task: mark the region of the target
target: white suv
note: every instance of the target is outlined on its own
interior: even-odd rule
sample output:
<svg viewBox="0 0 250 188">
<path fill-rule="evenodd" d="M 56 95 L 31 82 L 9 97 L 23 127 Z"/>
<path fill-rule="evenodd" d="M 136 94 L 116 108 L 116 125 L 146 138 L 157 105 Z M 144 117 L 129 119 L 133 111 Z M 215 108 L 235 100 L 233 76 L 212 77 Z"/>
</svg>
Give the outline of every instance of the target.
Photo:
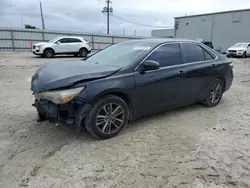
<svg viewBox="0 0 250 188">
<path fill-rule="evenodd" d="M 245 58 L 245 57 L 250 55 L 250 43 L 238 43 L 228 49 L 227 51 L 227 55 L 228 57 L 233 56 L 239 56 Z"/>
<path fill-rule="evenodd" d="M 58 54 L 74 54 L 74 56 L 76 56 L 80 55 L 81 57 L 85 57 L 90 53 L 92 48 L 90 43 L 86 40 L 80 37 L 76 37 L 67 36 L 63 37 L 58 37 L 47 42 L 38 43 L 33 45 L 32 48 L 32 52 L 36 55 L 41 55 L 45 57 L 50 58 Z"/>
</svg>

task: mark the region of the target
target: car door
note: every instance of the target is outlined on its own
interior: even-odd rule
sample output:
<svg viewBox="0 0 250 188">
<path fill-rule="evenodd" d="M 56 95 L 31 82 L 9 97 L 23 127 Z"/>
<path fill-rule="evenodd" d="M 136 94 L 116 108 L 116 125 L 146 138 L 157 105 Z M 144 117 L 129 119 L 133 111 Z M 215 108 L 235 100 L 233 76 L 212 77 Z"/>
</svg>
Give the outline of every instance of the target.
<svg viewBox="0 0 250 188">
<path fill-rule="evenodd" d="M 56 42 L 55 43 L 53 46 L 53 47 L 55 51 L 55 53 L 64 53 L 68 52 L 69 48 L 69 39 L 67 38 L 63 38 L 61 39 Z"/>
<path fill-rule="evenodd" d="M 185 92 L 185 98 L 186 102 L 191 101 L 197 101 L 202 100 L 204 96 L 204 92 L 206 92 L 209 84 L 214 79 L 215 75 L 216 63 L 214 60 L 216 56 L 208 49 L 201 46 L 200 44 L 196 43 L 185 42 L 180 44 L 182 52 L 184 59 L 184 65 L 183 70 L 185 78 L 185 83 L 189 86 L 184 88 L 183 92 Z"/>
<path fill-rule="evenodd" d="M 68 49 L 69 51 L 67 52 L 79 52 L 79 49 L 80 51 L 82 41 L 80 39 L 74 38 L 69 38 Z"/>
<path fill-rule="evenodd" d="M 144 72 L 138 71 L 143 65 L 143 61 L 135 71 L 134 74 L 136 84 L 136 88 L 135 92 L 136 98 L 135 103 L 137 116 L 141 116 L 155 112 L 160 111 L 166 108 L 176 106 L 180 104 L 185 93 L 183 93 L 185 87 L 187 87 L 185 79 L 182 74 L 183 67 L 181 54 L 180 47 L 178 43 L 168 43 L 162 45 L 153 51 L 145 60 L 151 60 L 156 61 L 160 64 L 160 68 L 157 70 L 146 71 Z"/>
<path fill-rule="evenodd" d="M 247 52 L 246 52 L 249 57 L 250 55 L 250 43 L 249 43 L 247 48 Z"/>
</svg>

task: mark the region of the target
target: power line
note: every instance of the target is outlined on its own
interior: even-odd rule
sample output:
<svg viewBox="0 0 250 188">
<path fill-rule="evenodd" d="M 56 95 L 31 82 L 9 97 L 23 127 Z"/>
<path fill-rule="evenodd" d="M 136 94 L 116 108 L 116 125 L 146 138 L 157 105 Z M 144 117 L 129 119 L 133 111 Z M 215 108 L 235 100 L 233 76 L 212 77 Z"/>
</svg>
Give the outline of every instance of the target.
<svg viewBox="0 0 250 188">
<path fill-rule="evenodd" d="M 157 26 L 146 24 L 136 22 L 129 20 L 125 18 L 123 18 L 119 16 L 112 14 L 110 15 L 117 19 L 121 21 L 122 21 L 132 24 L 146 27 L 161 28 L 174 28 L 174 26 L 173 25 L 165 26 Z"/>
</svg>

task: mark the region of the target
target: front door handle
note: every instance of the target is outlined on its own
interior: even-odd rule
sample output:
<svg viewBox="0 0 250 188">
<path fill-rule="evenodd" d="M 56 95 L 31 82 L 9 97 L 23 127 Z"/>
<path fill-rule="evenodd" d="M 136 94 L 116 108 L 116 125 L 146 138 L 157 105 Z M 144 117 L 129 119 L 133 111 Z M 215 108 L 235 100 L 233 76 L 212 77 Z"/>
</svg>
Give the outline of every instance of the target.
<svg viewBox="0 0 250 188">
<path fill-rule="evenodd" d="M 178 75 L 183 75 L 184 73 L 183 69 L 182 71 L 181 69 L 178 73 Z"/>
</svg>

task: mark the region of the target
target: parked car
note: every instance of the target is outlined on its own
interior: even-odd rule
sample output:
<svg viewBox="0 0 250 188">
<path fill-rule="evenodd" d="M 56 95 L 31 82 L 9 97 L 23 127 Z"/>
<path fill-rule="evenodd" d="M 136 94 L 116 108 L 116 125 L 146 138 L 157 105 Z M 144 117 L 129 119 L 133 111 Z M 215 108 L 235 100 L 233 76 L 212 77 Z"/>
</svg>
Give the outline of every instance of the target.
<svg viewBox="0 0 250 188">
<path fill-rule="evenodd" d="M 129 120 L 134 120 L 144 116 L 185 105 L 200 102 L 209 107 L 214 107 L 219 103 L 224 92 L 230 88 L 233 78 L 233 67 L 230 60 L 203 44 L 194 41 L 171 39 L 145 39 L 127 41 L 113 45 L 91 56 L 85 61 L 55 62 L 46 64 L 37 70 L 32 78 L 31 85 L 31 89 L 35 96 L 35 101 L 34 105 L 38 111 L 39 121 L 49 120 L 54 122 L 63 121 L 69 124 L 76 124 L 79 131 L 84 125 L 90 134 L 99 139 L 107 139 L 113 137 L 122 131 L 127 125 Z"/>
<path fill-rule="evenodd" d="M 81 37 L 76 37 L 66 36 L 64 37 L 58 37 L 51 40 L 47 42 L 43 42 L 35 44 L 32 46 L 32 50 L 33 54 L 37 55 L 41 55 L 47 58 L 50 58 L 58 54 L 74 54 L 74 56 L 76 56 L 80 55 L 81 57 L 85 57 L 90 53 L 92 48 L 90 43 L 85 39 L 84 39 Z"/>
<path fill-rule="evenodd" d="M 228 49 L 227 52 L 227 56 L 230 57 L 236 56 L 245 58 L 246 57 L 250 55 L 250 43 L 238 43 Z"/>
</svg>

